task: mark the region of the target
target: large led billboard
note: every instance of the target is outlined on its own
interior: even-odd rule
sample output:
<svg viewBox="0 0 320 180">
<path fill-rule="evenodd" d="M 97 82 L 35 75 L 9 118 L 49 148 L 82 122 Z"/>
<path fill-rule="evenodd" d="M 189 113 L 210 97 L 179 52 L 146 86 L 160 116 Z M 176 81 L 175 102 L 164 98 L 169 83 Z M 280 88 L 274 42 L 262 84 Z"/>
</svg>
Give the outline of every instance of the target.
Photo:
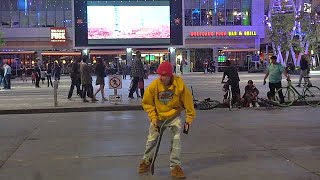
<svg viewBox="0 0 320 180">
<path fill-rule="evenodd" d="M 176 46 L 183 45 L 182 18 L 182 0 L 178 1 L 162 0 L 153 0 L 131 1 L 127 0 L 111 1 L 97 1 L 91 0 L 82 2 L 78 1 L 74 1 L 75 19 L 75 47 L 109 46 L 127 46 Z"/>
</svg>

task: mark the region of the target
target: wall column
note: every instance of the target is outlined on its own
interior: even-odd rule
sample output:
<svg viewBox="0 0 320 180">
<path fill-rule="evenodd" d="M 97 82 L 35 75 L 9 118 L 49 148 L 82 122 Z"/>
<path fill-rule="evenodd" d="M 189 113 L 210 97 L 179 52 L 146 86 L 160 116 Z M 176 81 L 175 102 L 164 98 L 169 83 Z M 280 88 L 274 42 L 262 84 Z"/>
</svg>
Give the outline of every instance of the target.
<svg viewBox="0 0 320 180">
<path fill-rule="evenodd" d="M 132 63 L 132 56 L 133 58 L 132 52 L 132 48 L 126 48 L 126 59 L 127 65 L 131 67 Z"/>
<path fill-rule="evenodd" d="M 215 72 L 218 72 L 218 58 L 219 54 L 218 53 L 218 49 L 215 47 L 211 48 L 213 49 L 213 57 L 212 55 L 213 59 L 215 68 Z"/>
</svg>

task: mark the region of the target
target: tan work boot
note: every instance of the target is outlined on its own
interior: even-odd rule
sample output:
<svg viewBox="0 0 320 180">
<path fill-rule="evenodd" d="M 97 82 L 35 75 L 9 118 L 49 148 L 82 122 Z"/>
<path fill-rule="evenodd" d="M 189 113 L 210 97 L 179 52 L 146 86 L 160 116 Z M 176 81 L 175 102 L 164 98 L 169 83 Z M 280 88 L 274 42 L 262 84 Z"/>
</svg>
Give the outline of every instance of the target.
<svg viewBox="0 0 320 180">
<path fill-rule="evenodd" d="M 178 165 L 174 166 L 174 167 L 171 171 L 171 176 L 175 178 L 182 179 L 186 178 L 184 173 L 180 166 Z"/>
<path fill-rule="evenodd" d="M 140 164 L 139 165 L 138 171 L 139 173 L 143 173 L 149 171 L 150 169 L 150 163 L 145 160 L 142 160 Z"/>
</svg>

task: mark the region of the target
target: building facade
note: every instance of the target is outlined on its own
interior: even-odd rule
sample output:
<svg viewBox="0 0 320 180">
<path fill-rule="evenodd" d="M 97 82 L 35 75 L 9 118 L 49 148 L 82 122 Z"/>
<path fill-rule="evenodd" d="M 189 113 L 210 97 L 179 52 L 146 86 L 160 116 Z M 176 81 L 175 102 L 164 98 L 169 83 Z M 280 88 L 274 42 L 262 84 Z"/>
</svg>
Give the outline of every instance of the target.
<svg viewBox="0 0 320 180">
<path fill-rule="evenodd" d="M 177 48 L 172 47 L 151 49 L 146 46 L 139 49 L 144 53 L 145 59 L 151 61 L 161 61 L 170 57 L 172 63 L 176 63 L 177 67 L 183 65 L 183 71 L 187 72 L 192 71 L 202 71 L 206 65 L 215 62 L 215 67 L 219 66 L 223 68 L 223 62 L 227 59 L 234 60 L 235 64 L 244 69 L 248 64 L 248 57 L 259 52 L 260 47 L 260 43 L 265 37 L 265 27 L 263 23 L 264 17 L 264 1 L 246 0 L 184 0 L 183 17 L 182 21 L 183 25 L 183 30 L 184 46 Z M 73 47 L 73 31 L 72 4 L 72 0 L 9 0 L 5 1 L 0 1 L 0 14 L 1 29 L 6 44 L 0 48 L 0 57 L 3 59 L 9 59 L 12 65 L 21 63 L 28 66 L 31 66 L 38 61 L 42 63 L 50 62 L 58 60 L 64 63 L 70 63 L 72 58 L 80 58 L 81 52 Z M 89 50 L 93 58 L 98 56 L 108 58 L 128 59 L 128 51 L 129 47 L 121 49 L 95 50 Z"/>
</svg>

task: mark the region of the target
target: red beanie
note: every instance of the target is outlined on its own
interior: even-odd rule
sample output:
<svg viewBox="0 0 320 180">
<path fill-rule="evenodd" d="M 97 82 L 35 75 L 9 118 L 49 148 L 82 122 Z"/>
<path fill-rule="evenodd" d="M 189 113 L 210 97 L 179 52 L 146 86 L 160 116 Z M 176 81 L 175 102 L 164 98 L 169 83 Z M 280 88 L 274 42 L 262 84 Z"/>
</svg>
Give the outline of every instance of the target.
<svg viewBox="0 0 320 180">
<path fill-rule="evenodd" d="M 157 70 L 157 73 L 160 75 L 171 76 L 169 77 L 173 76 L 173 69 L 172 65 L 168 62 L 164 62 L 161 64 L 160 65 Z"/>
</svg>

